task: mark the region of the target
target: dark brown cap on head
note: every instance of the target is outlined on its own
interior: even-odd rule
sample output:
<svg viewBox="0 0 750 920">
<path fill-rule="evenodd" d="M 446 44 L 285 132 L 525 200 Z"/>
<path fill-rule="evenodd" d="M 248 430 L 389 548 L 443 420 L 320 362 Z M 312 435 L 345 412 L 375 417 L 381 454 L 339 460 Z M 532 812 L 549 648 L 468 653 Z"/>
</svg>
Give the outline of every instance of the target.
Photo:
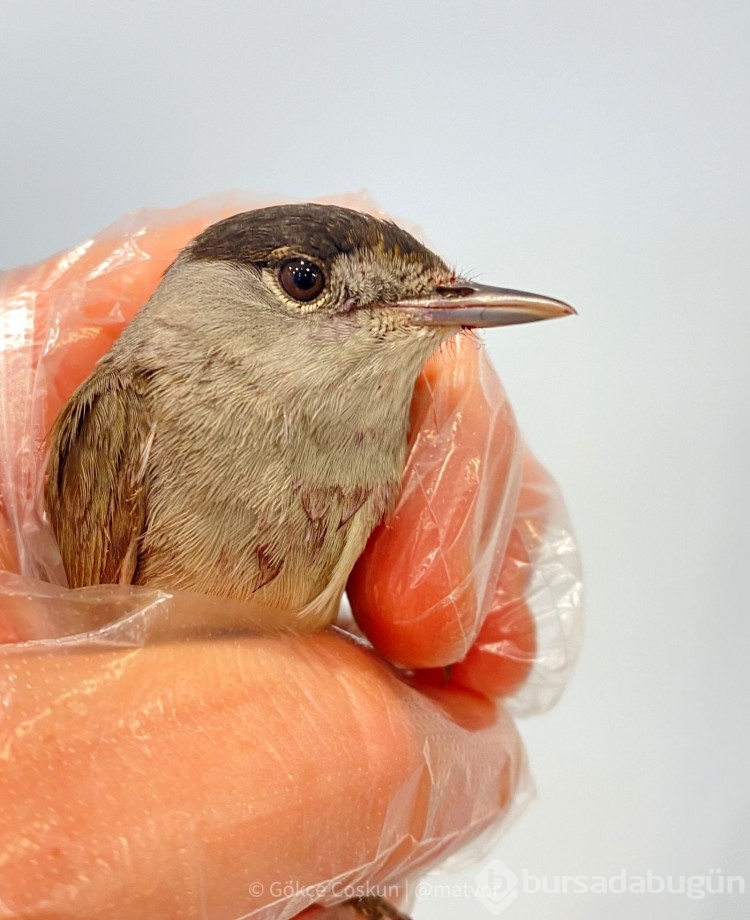
<svg viewBox="0 0 750 920">
<path fill-rule="evenodd" d="M 394 224 L 351 209 L 328 205 L 306 203 L 267 207 L 234 215 L 208 227 L 188 247 L 185 254 L 188 259 L 212 261 L 231 261 L 249 264 L 262 265 L 293 253 L 307 256 L 326 264 L 340 253 L 349 253 L 359 249 L 368 249 L 377 254 L 392 254 L 407 260 L 411 257 L 428 264 L 442 265 L 438 257 L 408 233 Z"/>
</svg>

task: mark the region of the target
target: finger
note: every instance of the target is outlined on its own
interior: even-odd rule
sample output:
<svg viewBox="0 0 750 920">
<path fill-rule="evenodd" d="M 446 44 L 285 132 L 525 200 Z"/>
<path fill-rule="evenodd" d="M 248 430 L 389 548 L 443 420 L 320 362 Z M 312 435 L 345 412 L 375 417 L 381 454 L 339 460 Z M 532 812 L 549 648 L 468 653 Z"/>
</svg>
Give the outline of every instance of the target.
<svg viewBox="0 0 750 920">
<path fill-rule="evenodd" d="M 331 888 L 314 887 L 326 880 L 376 884 L 401 880 L 425 868 L 502 816 L 524 780 L 525 756 L 511 721 L 484 699 L 457 691 L 423 696 L 402 683 L 368 651 L 333 633 L 300 639 L 249 639 L 153 646 L 140 649 L 55 655 L 0 656 L 0 693 L 4 701 L 0 740 L 0 888 L 4 910 L 12 916 L 81 916 L 125 920 L 147 916 L 233 917 L 268 907 L 263 917 L 279 916 L 278 900 L 288 916 L 316 901 L 336 900 Z"/>
<path fill-rule="evenodd" d="M 522 483 L 512 529 L 497 585 L 488 614 L 474 643 L 465 658 L 451 668 L 450 681 L 493 697 L 507 696 L 518 690 L 528 678 L 537 654 L 536 623 L 525 596 L 531 573 L 529 546 L 544 539 L 544 519 L 548 510 L 547 503 L 540 499 L 539 486 L 546 474 L 527 451 L 524 456 Z"/>
<path fill-rule="evenodd" d="M 349 581 L 348 592 L 355 618 L 374 645 L 390 660 L 408 667 L 425 668 L 450 664 L 463 658 L 476 639 L 493 597 L 510 531 L 520 484 L 521 445 L 514 416 L 498 379 L 485 354 L 470 337 L 460 337 L 454 347 L 444 349 L 428 363 L 418 383 L 412 407 L 412 433 L 409 458 L 397 507 L 386 522 L 374 532 Z"/>
<path fill-rule="evenodd" d="M 514 525 L 498 584 L 490 609 L 477 638 L 464 659 L 452 666 L 450 678 L 458 684 L 495 697 L 507 696 L 519 689 L 528 678 L 537 653 L 537 641 L 535 621 L 523 594 L 528 578 L 530 565 L 528 555 L 523 545 L 521 526 Z"/>
<path fill-rule="evenodd" d="M 580 647 L 581 633 L 581 591 L 579 558 L 556 483 L 528 450 L 524 456 L 523 479 L 514 525 L 492 605 L 475 643 L 465 658 L 450 670 L 450 683 L 496 697 L 513 697 L 513 711 L 523 714 L 545 710 L 555 702 L 564 688 Z"/>
</svg>

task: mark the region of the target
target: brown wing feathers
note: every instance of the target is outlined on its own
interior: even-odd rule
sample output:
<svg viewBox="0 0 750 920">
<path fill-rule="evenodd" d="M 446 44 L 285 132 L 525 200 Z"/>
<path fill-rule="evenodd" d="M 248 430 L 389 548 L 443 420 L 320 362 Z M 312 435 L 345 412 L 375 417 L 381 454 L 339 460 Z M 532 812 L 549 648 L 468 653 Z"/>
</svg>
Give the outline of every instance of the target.
<svg viewBox="0 0 750 920">
<path fill-rule="evenodd" d="M 57 538 L 69 583 L 73 587 L 102 583 L 131 583 L 137 565 L 139 541 L 145 525 L 147 462 L 152 432 L 145 400 L 146 380 L 138 375 L 123 375 L 109 367 L 102 367 L 78 389 L 59 417 L 51 434 L 51 450 L 46 487 L 46 503 Z"/>
</svg>

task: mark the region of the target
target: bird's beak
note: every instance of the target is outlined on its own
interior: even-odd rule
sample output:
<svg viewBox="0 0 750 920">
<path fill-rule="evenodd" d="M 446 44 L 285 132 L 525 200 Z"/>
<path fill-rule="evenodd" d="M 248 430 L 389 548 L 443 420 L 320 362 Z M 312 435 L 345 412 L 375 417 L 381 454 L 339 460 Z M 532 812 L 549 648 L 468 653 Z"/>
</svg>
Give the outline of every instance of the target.
<svg viewBox="0 0 750 920">
<path fill-rule="evenodd" d="M 436 287 L 433 293 L 422 297 L 402 300 L 391 305 L 406 312 L 414 324 L 427 326 L 492 327 L 531 322 L 576 314 L 576 310 L 564 302 L 541 295 L 459 280 L 453 283 Z"/>
</svg>

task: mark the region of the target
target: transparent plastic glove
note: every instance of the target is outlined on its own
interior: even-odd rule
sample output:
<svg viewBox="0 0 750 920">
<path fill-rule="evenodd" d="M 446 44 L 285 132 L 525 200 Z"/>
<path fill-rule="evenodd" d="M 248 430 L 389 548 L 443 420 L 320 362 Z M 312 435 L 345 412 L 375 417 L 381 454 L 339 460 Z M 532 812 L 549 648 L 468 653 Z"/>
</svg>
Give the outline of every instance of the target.
<svg viewBox="0 0 750 920">
<path fill-rule="evenodd" d="M 242 617 L 242 604 L 117 585 L 69 591 L 41 505 L 44 438 L 58 410 L 146 299 L 181 246 L 212 220 L 258 203 L 235 197 L 164 212 L 140 212 L 66 254 L 0 278 L 0 669 L 0 917 L 49 918 L 287 918 L 315 904 L 331 904 L 376 888 L 394 901 L 403 884 L 515 813 L 529 793 L 525 756 L 507 709 L 489 697 L 512 694 L 507 703 L 525 711 L 550 705 L 578 649 L 580 590 L 575 552 L 554 485 L 523 449 L 499 382 L 474 342 L 464 341 L 431 361 L 415 393 L 411 455 L 398 508 L 372 540 L 349 585 L 354 614 L 375 648 L 396 663 L 423 670 L 398 672 L 375 650 L 340 629 L 308 637 L 226 634 L 221 627 Z M 213 637 L 192 627 L 208 622 L 220 624 Z M 372 211 L 371 203 L 351 197 L 345 203 Z"/>
</svg>

